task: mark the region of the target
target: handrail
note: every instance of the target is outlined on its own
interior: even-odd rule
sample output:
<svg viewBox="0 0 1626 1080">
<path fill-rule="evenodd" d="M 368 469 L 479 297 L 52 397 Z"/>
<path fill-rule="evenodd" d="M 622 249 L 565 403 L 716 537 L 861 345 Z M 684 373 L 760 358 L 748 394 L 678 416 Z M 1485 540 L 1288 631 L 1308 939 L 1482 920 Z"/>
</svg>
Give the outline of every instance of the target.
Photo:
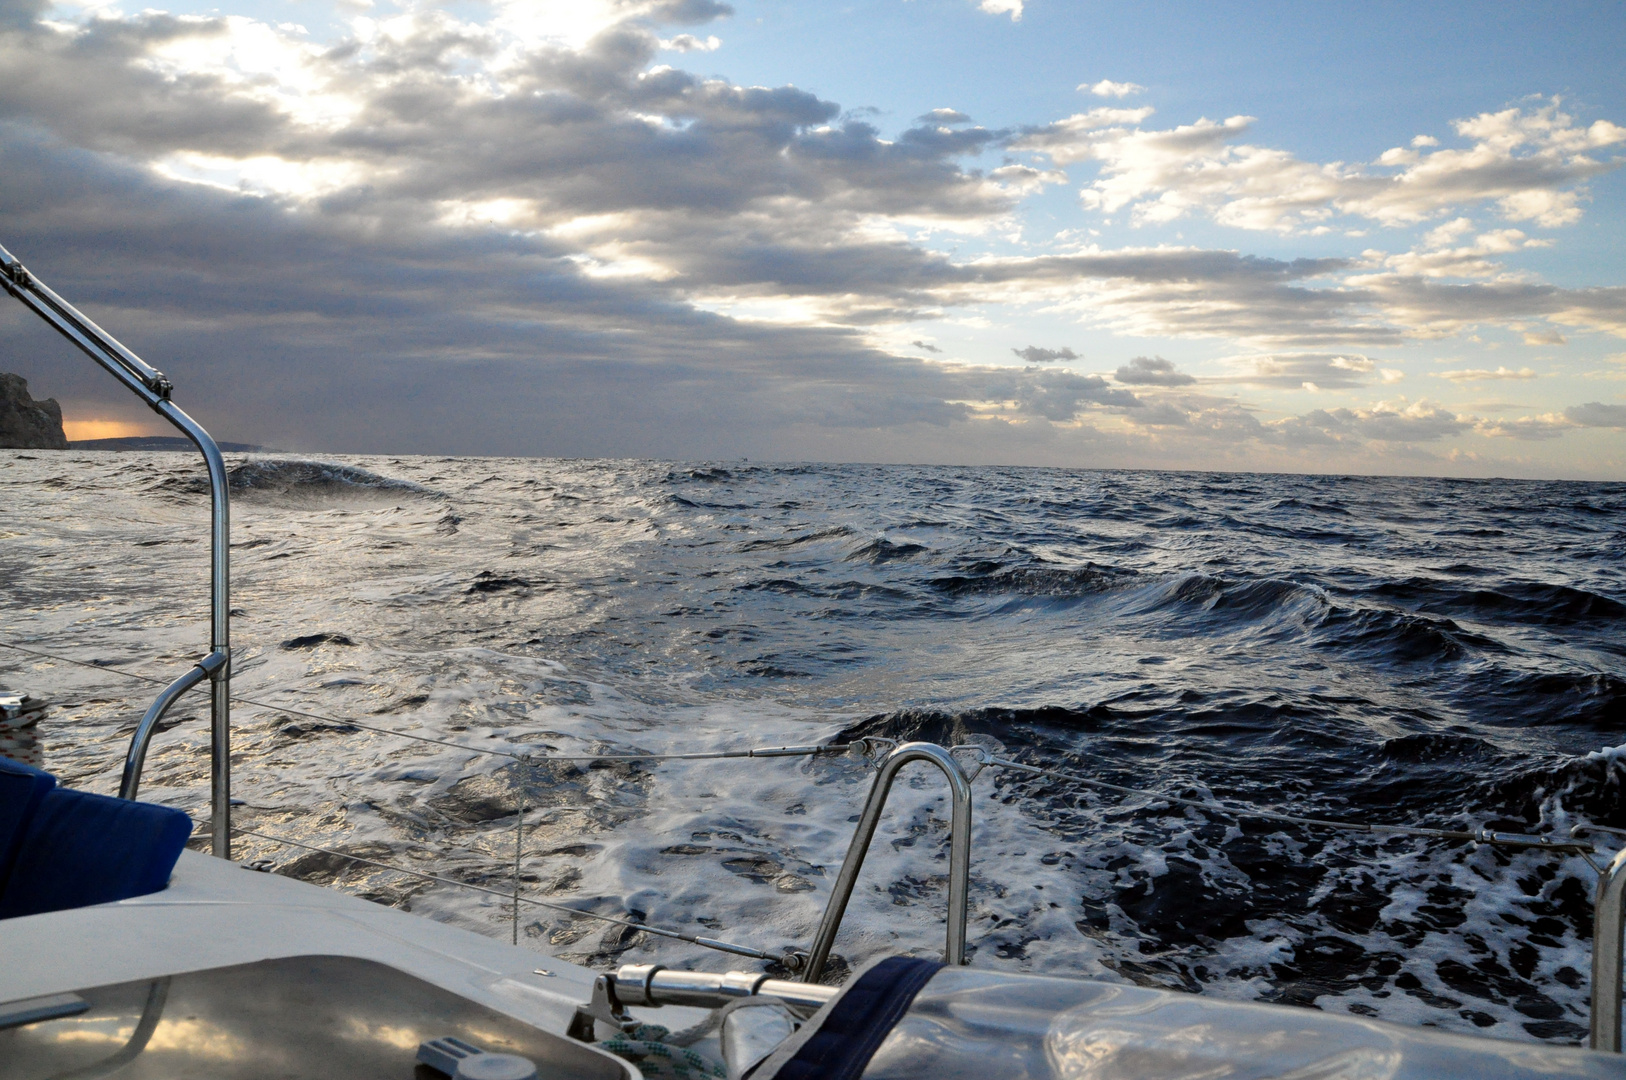
<svg viewBox="0 0 1626 1080">
<path fill-rule="evenodd" d="M 166 687 L 150 707 L 133 734 L 122 775 L 118 798 L 134 800 L 137 796 L 148 747 L 160 721 L 175 701 L 227 662 L 227 654 L 215 652 L 208 655 L 186 673 Z"/>
<path fill-rule="evenodd" d="M 216 442 L 203 427 L 170 400 L 173 384 L 44 284 L 0 246 L 0 285 L 148 404 L 194 443 L 204 458 L 209 475 L 211 502 L 211 626 L 209 655 L 199 663 L 211 681 L 211 849 L 214 856 L 231 858 L 230 790 L 229 502 L 225 465 Z M 157 701 L 148 714 L 154 725 L 163 710 Z"/>
<path fill-rule="evenodd" d="M 1626 936 L 1626 849 L 1622 849 L 1600 876 L 1595 903 L 1592 967 L 1590 1035 L 1589 1044 L 1593 1049 L 1619 1053 L 1621 1049 L 1623 940 Z"/>
<path fill-rule="evenodd" d="M 948 910 L 944 963 L 964 965 L 965 955 L 972 817 L 971 781 L 949 750 L 930 742 L 909 742 L 891 751 L 880 765 L 814 941 L 801 981 L 815 983 L 821 976 L 894 779 L 901 767 L 915 761 L 929 762 L 942 771 L 950 784 L 952 801 Z"/>
</svg>

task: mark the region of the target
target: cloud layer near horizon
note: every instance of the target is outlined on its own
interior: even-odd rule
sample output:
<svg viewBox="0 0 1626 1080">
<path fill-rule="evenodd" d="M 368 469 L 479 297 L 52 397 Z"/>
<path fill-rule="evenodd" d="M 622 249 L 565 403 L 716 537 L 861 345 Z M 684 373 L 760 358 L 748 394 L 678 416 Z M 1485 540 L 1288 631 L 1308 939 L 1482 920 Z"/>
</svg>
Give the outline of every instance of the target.
<svg viewBox="0 0 1626 1080">
<path fill-rule="evenodd" d="M 587 455 L 826 457 L 1160 465 L 1370 462 L 1466 433 L 1546 439 L 1589 427 L 1620 428 L 1619 407 L 1593 401 L 1517 427 L 1417 400 L 1262 418 L 1227 387 L 1353 389 L 1392 381 L 1365 351 L 1497 325 L 1562 342 L 1564 331 L 1626 336 L 1626 288 L 1557 288 L 1506 269 L 1503 257 L 1545 241 L 1522 230 L 1569 225 L 1581 215 L 1580 185 L 1618 163 L 1604 155 L 1626 132 L 1602 119 L 1583 126 L 1550 100 L 1458 121 L 1463 148 L 1405 147 L 1368 166 L 1316 165 L 1245 143 L 1248 118 L 1151 129 L 1151 108 L 1104 107 L 1052 124 L 995 132 L 941 108 L 888 139 L 867 119 L 800 89 L 741 86 L 656 64 L 660 49 L 713 49 L 698 32 L 729 9 L 710 0 L 605 3 L 565 34 L 526 3 L 498 4 L 485 24 L 426 8 L 388 20 L 356 19 L 352 38 L 328 45 L 242 17 L 182 18 L 156 13 L 48 23 L 41 3 L 0 3 L 0 148 L 8 165 L 1 240 L 53 284 L 182 381 L 183 395 L 228 436 L 322 449 Z M 936 231 L 979 238 L 1008 225 L 1031 194 L 1069 179 L 1068 166 L 1097 170 L 1081 190 L 1085 209 L 1160 222 L 1198 214 L 1238 228 L 1310 233 L 1342 220 L 1442 223 L 1406 252 L 1283 260 L 1164 244 L 1110 250 L 1057 240 L 1048 250 L 952 256 L 920 238 Z M 1161 359 L 1112 360 L 1092 375 L 1072 348 L 1011 344 L 1023 366 L 955 363 L 889 347 L 885 331 L 989 305 L 1034 305 L 1127 337 L 1213 339 L 1237 350 L 1228 374 L 1202 380 Z M 70 400 L 108 400 L 91 372 L 59 383 Z M 9 351 L 39 347 L 16 310 L 4 315 Z M 1091 92 L 1121 98 L 1140 88 L 1103 80 Z M 1488 207 L 1501 224 L 1482 229 L 1465 215 Z"/>
</svg>

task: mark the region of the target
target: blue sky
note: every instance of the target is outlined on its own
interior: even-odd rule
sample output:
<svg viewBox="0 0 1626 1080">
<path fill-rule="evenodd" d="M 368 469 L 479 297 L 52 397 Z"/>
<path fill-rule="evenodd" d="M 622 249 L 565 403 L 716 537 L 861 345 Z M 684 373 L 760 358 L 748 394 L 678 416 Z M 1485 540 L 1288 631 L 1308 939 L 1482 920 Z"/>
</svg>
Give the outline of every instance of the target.
<svg viewBox="0 0 1626 1080">
<path fill-rule="evenodd" d="M 849 4 L 691 0 L 428 4 L 264 0 L 144 11 L 82 4 L 8 4 L 0 61 L 0 151 L 14 164 L 0 241 L 167 369 L 224 436 L 311 450 L 844 459 L 1626 478 L 1626 283 L 1623 279 L 1626 18 L 1605 4 L 1119 4 L 1000 0 L 886 0 Z M 9 312 L 0 361 L 61 398 L 81 434 L 134 430 L 146 422 Z"/>
</svg>

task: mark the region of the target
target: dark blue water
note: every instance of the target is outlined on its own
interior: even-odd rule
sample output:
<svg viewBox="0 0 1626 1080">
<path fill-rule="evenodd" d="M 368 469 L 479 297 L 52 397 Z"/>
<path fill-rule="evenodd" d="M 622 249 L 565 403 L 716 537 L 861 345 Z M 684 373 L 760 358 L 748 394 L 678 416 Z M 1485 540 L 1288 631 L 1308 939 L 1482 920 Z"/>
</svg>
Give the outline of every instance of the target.
<svg viewBox="0 0 1626 1080">
<path fill-rule="evenodd" d="M 346 458 L 350 472 L 251 462 L 238 495 L 240 683 L 324 706 L 533 745 L 665 750 L 873 736 L 980 744 L 1156 793 L 1214 796 L 1342 820 L 1564 834 L 1579 821 L 1626 827 L 1618 746 L 1626 740 L 1626 484 L 970 468 Z M 990 770 L 979 777 L 972 933 L 976 964 L 1073 973 L 1328 1008 L 1513 1037 L 1574 1041 L 1585 1033 L 1592 874 L 1584 860 L 1252 822 Z M 840 761 L 781 773 L 657 770 L 602 796 L 621 809 L 570 828 L 596 837 L 594 850 L 538 862 L 536 888 L 624 912 L 805 945 L 867 782 L 860 764 Z M 171 626 L 131 579 L 89 587 L 57 551 L 71 542 L 125 552 L 200 510 L 181 456 L 124 455 L 135 475 L 83 454 L 7 464 L 5 489 L 76 500 L 123 498 L 132 509 L 92 537 L 83 525 L 13 527 L 0 561 L 30 603 L 57 611 L 92 598 L 121 630 L 53 615 L 22 628 L 137 657 L 136 627 Z M 292 760 L 272 721 L 244 753 L 278 778 L 257 804 L 286 825 L 321 809 L 382 848 L 449 827 L 429 813 L 474 781 L 443 763 L 412 774 L 384 749 L 361 755 L 342 782 Z M 941 932 L 945 804 L 923 775 L 879 841 L 840 951 L 849 963 L 893 947 L 929 951 Z M 631 946 L 589 946 L 545 924 L 551 947 L 599 963 Z M 177 578 L 204 553 L 170 544 L 149 554 Z M 318 632 L 343 634 L 349 645 L 289 643 Z M 177 757 L 173 783 L 191 783 L 195 765 Z"/>
</svg>

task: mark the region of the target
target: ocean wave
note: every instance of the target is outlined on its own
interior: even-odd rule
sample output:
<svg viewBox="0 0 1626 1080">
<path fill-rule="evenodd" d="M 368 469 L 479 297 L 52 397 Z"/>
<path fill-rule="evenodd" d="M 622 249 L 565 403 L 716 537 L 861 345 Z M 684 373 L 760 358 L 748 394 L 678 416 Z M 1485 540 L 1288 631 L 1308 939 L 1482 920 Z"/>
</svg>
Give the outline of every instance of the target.
<svg viewBox="0 0 1626 1080">
<path fill-rule="evenodd" d="M 757 539 L 743 542 L 735 549 L 742 552 L 789 549 L 823 540 L 837 539 L 853 535 L 853 529 L 843 525 L 838 525 L 801 534 L 788 536 Z"/>
<path fill-rule="evenodd" d="M 1614 624 L 1626 618 L 1626 603 L 1598 592 L 1569 585 L 1526 581 L 1508 581 L 1494 588 L 1464 587 L 1460 581 L 1414 577 L 1402 581 L 1377 583 L 1369 592 L 1429 613 L 1455 615 L 1488 622 L 1509 621 L 1532 625 L 1563 626 L 1582 624 Z"/>
<path fill-rule="evenodd" d="M 878 538 L 846 553 L 842 558 L 845 562 L 867 562 L 873 564 L 880 564 L 900 559 L 909 559 L 929 551 L 924 545 L 907 542 L 896 542 L 883 538 Z"/>
<path fill-rule="evenodd" d="M 953 596 L 995 596 L 1004 594 L 1049 597 L 1074 597 L 1098 593 L 1114 587 L 1133 577 L 1135 571 L 1094 565 L 1069 567 L 1028 563 L 1014 564 L 1000 560 L 980 559 L 956 567 L 955 572 L 931 577 L 925 583 L 938 592 Z"/>
<path fill-rule="evenodd" d="M 978 966 L 1114 977 L 1522 1039 L 1574 1039 L 1585 1018 L 1591 872 L 1579 858 L 1309 828 L 1172 804 L 1167 796 L 1228 800 L 1336 821 L 1565 834 L 1579 820 L 1626 828 L 1626 726 L 1626 485 L 1011 469 L 342 457 L 320 462 L 257 458 L 233 480 L 234 670 L 255 698 L 478 746 L 548 752 L 729 750 L 868 735 L 980 746 L 1149 793 L 1133 796 L 987 768 L 977 777 L 971 942 Z M 242 704 L 234 781 L 244 816 L 313 843 L 336 842 L 426 854 L 437 874 L 507 886 L 516 805 L 532 806 L 521 882 L 536 895 L 771 949 L 807 944 L 873 774 L 854 758 L 591 766 L 536 758 L 533 769 Z M 195 659 L 209 556 L 195 464 L 177 455 L 12 457 L 1 568 L 23 633 L 61 652 L 163 678 Z M 932 950 L 941 944 L 946 840 L 943 784 L 914 768 L 896 786 L 837 949 L 850 967 L 885 949 Z M 3 681 L 64 702 L 60 723 L 44 732 L 47 762 L 94 790 L 117 790 L 122 727 L 148 703 L 110 692 L 106 672 L 12 660 Z M 298 858 L 245 840 L 245 852 L 375 898 L 488 932 L 490 911 L 462 893 Z M 535 913 L 520 928 L 528 940 L 594 964 L 715 962 L 690 946 Z M 208 766 L 178 743 L 145 781 L 173 805 L 205 810 Z"/>
<path fill-rule="evenodd" d="M 444 499 L 444 494 L 414 482 L 387 477 L 356 466 L 303 459 L 271 459 L 255 458 L 227 469 L 228 487 L 236 497 L 281 499 L 330 500 L 380 495 Z M 189 494 L 209 494 L 208 480 L 201 476 L 188 476 L 163 482 L 168 489 Z"/>
</svg>

